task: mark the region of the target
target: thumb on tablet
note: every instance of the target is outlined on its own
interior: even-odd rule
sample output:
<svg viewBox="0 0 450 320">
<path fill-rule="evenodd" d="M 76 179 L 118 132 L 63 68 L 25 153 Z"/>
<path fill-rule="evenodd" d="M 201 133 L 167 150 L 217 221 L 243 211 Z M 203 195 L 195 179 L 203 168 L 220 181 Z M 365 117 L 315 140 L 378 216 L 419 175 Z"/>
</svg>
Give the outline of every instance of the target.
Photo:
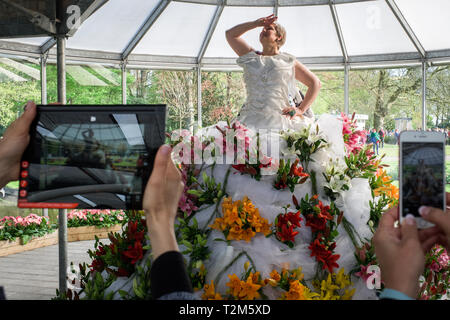
<svg viewBox="0 0 450 320">
<path fill-rule="evenodd" d="M 171 147 L 167 145 L 162 145 L 158 150 L 155 159 L 152 173 L 150 177 L 149 182 L 151 184 L 160 184 L 164 182 L 166 178 L 166 176 L 167 168 L 169 164 L 170 158 Z"/>
</svg>

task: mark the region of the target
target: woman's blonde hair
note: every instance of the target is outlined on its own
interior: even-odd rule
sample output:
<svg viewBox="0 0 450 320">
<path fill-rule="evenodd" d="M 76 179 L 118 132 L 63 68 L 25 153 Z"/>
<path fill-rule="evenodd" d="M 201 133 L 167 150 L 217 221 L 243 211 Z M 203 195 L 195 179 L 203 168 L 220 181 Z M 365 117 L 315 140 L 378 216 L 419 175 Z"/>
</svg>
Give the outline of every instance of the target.
<svg viewBox="0 0 450 320">
<path fill-rule="evenodd" d="M 281 40 L 277 40 L 278 48 L 279 48 L 285 44 L 286 40 L 286 32 L 285 28 L 281 25 L 277 23 L 274 23 L 276 34 L 277 32 L 277 36 L 281 37 Z"/>
</svg>

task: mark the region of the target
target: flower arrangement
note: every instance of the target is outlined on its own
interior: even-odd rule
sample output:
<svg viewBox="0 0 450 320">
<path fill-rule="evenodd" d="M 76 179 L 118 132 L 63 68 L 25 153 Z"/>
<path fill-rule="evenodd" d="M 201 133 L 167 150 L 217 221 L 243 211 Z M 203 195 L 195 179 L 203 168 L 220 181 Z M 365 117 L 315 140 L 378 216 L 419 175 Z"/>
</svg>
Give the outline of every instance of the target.
<svg viewBox="0 0 450 320">
<path fill-rule="evenodd" d="M 67 226 L 70 227 L 93 226 L 100 228 L 110 227 L 114 225 L 125 223 L 127 221 L 127 217 L 123 210 L 105 210 L 92 209 L 88 210 L 72 210 L 67 213 Z"/>
<path fill-rule="evenodd" d="M 297 184 L 301 184 L 305 183 L 309 176 L 309 174 L 303 171 L 303 167 L 299 165 L 299 159 L 296 159 L 291 165 L 289 159 L 286 163 L 282 158 L 279 163 L 279 167 L 277 172 L 277 176 L 274 182 L 274 188 L 280 190 L 287 188 L 292 192 L 294 192 L 294 189 Z"/>
<path fill-rule="evenodd" d="M 18 238 L 20 238 L 22 244 L 24 245 L 28 243 L 33 237 L 41 237 L 47 234 L 51 233 L 56 230 L 56 225 L 51 225 L 49 221 L 46 217 L 39 216 L 35 214 L 31 214 L 25 217 L 17 216 L 18 217 L 10 216 L 6 216 L 0 219 L 0 241 L 5 240 L 13 241 Z"/>
<path fill-rule="evenodd" d="M 300 211 L 294 212 L 287 212 L 290 205 L 283 207 L 286 213 L 280 213 L 276 218 L 274 224 L 275 225 L 273 233 L 279 241 L 287 245 L 288 247 L 293 248 L 295 244 L 295 237 L 299 232 L 293 230 L 301 227 L 300 223 L 303 219 L 300 216 Z"/>
<path fill-rule="evenodd" d="M 363 147 L 366 141 L 367 134 L 365 130 L 358 130 L 358 129 L 355 117 L 355 113 L 353 113 L 351 119 L 345 114 L 341 112 L 341 118 L 343 122 L 343 132 L 342 130 L 345 145 L 346 149 L 347 155 L 359 153 L 359 152 Z"/>
<path fill-rule="evenodd" d="M 385 155 L 383 154 L 379 159 L 371 149 L 370 145 L 360 148 L 355 152 L 350 153 L 344 158 L 347 166 L 346 173 L 350 178 L 364 178 L 369 179 L 376 175 L 376 171 L 380 168 L 387 166 L 387 165 L 380 164 Z"/>
<path fill-rule="evenodd" d="M 223 217 L 216 218 L 214 222 L 210 227 L 210 228 L 222 231 L 224 234 L 227 241 L 232 240 L 244 240 L 248 242 L 258 233 L 262 233 L 266 236 L 271 233 L 270 227 L 271 226 L 266 219 L 260 216 L 258 208 L 256 208 L 248 197 L 245 196 L 242 201 L 240 200 L 233 202 L 231 197 L 225 198 L 222 204 Z"/>
<path fill-rule="evenodd" d="M 118 277 L 131 275 L 135 270 L 135 266 L 149 248 L 144 245 L 144 242 L 147 236 L 145 220 L 141 219 L 139 214 L 134 215 L 130 214 L 128 218 L 128 223 L 122 234 L 116 233 L 110 233 L 108 236 L 111 243 L 108 245 L 102 245 L 96 238 L 95 251 L 89 250 L 88 253 L 93 260 L 91 265 L 89 265 L 92 271 L 101 272 L 105 270 L 109 273 L 113 274 Z"/>
<path fill-rule="evenodd" d="M 282 137 L 287 143 L 287 149 L 284 151 L 285 155 L 293 155 L 297 156 L 305 170 L 309 170 L 308 169 L 309 162 L 314 161 L 311 157 L 315 152 L 328 146 L 327 142 L 322 134 L 319 129 L 319 126 L 317 125 L 315 130 L 311 130 L 311 126 L 306 127 L 299 131 L 288 130 L 288 131 L 282 133 Z"/>
<path fill-rule="evenodd" d="M 419 295 L 419 299 L 424 300 L 438 300 L 446 297 L 447 299 L 450 294 L 450 258 L 446 249 L 440 245 L 435 245 L 426 256 L 426 264 L 425 271 L 423 275 L 422 283 Z"/>
<path fill-rule="evenodd" d="M 340 163 L 337 158 L 334 162 L 331 158 L 330 160 L 325 166 L 326 170 L 322 173 L 324 177 L 326 182 L 323 186 L 326 195 L 334 202 L 340 194 L 344 191 L 349 190 L 351 186 L 351 179 L 345 174 L 346 167 Z"/>
<path fill-rule="evenodd" d="M 312 300 L 320 296 L 314 292 L 309 289 L 304 280 L 304 275 L 302 272 L 302 267 L 293 270 L 289 270 L 284 267 L 281 271 L 281 275 L 275 268 L 270 274 L 270 278 L 263 280 L 268 284 L 273 287 L 281 289 L 283 292 L 280 298 L 282 300 Z"/>
<path fill-rule="evenodd" d="M 196 189 L 196 179 L 195 177 L 199 174 L 199 170 L 195 169 L 195 165 L 184 164 L 180 164 L 181 173 L 182 177 L 182 180 L 184 184 L 184 189 L 179 202 L 178 207 L 179 211 L 189 216 L 194 212 L 198 210 L 197 204 L 197 196 L 189 192 Z"/>
<path fill-rule="evenodd" d="M 338 268 L 340 266 L 335 262 L 339 259 L 340 255 L 334 254 L 334 250 L 336 247 L 336 242 L 333 240 L 338 236 L 337 228 L 342 221 L 343 215 L 332 202 L 330 206 L 324 206 L 322 201 L 318 200 L 318 195 L 315 195 L 310 198 L 306 195 L 299 204 L 295 196 L 293 196 L 293 201 L 297 208 L 306 219 L 306 226 L 310 226 L 313 235 L 311 245 L 308 247 L 311 251 L 311 257 L 315 257 L 317 262 L 325 269 L 332 273 L 334 268 Z"/>
</svg>

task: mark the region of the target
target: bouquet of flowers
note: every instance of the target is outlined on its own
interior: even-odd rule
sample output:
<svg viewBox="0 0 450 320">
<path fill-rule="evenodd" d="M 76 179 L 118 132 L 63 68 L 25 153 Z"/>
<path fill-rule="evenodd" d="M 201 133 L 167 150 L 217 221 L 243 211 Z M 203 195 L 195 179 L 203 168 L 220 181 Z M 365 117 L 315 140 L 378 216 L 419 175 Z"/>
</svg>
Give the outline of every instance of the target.
<svg viewBox="0 0 450 320">
<path fill-rule="evenodd" d="M 356 154 L 362 149 L 366 141 L 367 134 L 365 130 L 360 130 L 358 129 L 355 117 L 355 113 L 353 113 L 351 118 L 349 119 L 347 115 L 341 112 L 341 118 L 343 121 L 343 134 L 344 142 L 346 146 L 347 155 L 352 153 Z"/>
<path fill-rule="evenodd" d="M 336 200 L 337 196 L 342 192 L 350 189 L 351 185 L 350 179 L 345 173 L 346 168 L 336 159 L 336 162 L 330 159 L 329 163 L 325 165 L 326 169 L 323 175 L 326 181 L 323 187 L 326 195 L 333 201 Z"/>
<path fill-rule="evenodd" d="M 295 185 L 305 183 L 309 176 L 309 174 L 303 171 L 303 167 L 299 166 L 299 159 L 296 159 L 291 165 L 289 160 L 285 163 L 282 158 L 280 161 L 276 179 L 275 178 L 274 186 L 277 190 L 284 189 L 288 187 L 291 192 L 294 192 Z"/>
<path fill-rule="evenodd" d="M 310 198 L 306 195 L 299 204 L 294 195 L 293 197 L 293 201 L 297 208 L 306 219 L 306 226 L 310 227 L 313 234 L 312 241 L 308 248 L 311 250 L 311 257 L 315 257 L 317 262 L 322 265 L 322 269 L 327 269 L 331 274 L 334 268 L 338 268 L 339 266 L 336 262 L 341 256 L 333 253 L 336 246 L 335 238 L 338 236 L 337 226 L 342 222 L 343 215 L 332 202 L 330 206 L 324 206 L 322 201 L 318 200 L 318 194 Z"/>
<path fill-rule="evenodd" d="M 310 156 L 320 149 L 327 147 L 328 144 L 323 135 L 319 130 L 318 124 L 316 130 L 312 131 L 310 126 L 306 127 L 299 131 L 288 130 L 288 131 L 282 133 L 282 137 L 287 143 L 287 149 L 283 152 L 287 155 L 296 155 L 302 164 L 303 168 L 308 171 L 308 166 L 309 162 L 314 160 Z"/>
<path fill-rule="evenodd" d="M 223 199 L 222 207 L 223 217 L 216 218 L 213 224 L 210 228 L 222 231 L 225 236 L 226 240 L 244 240 L 248 242 L 258 233 L 261 233 L 267 235 L 271 233 L 270 227 L 271 226 L 266 219 L 261 217 L 258 209 L 252 203 L 248 197 L 244 197 L 242 201 L 240 200 L 233 202 L 231 197 Z"/>
<path fill-rule="evenodd" d="M 295 244 L 295 237 L 299 232 L 293 230 L 301 227 L 300 223 L 303 219 L 300 216 L 300 211 L 295 212 L 287 212 L 289 205 L 282 208 L 286 209 L 284 214 L 280 213 L 276 218 L 274 223 L 275 227 L 273 232 L 278 240 L 283 243 L 287 245 L 291 248 L 293 248 Z"/>
<path fill-rule="evenodd" d="M 438 300 L 446 296 L 447 300 L 450 293 L 450 258 L 445 248 L 440 245 L 435 245 L 426 256 L 426 265 L 424 274 L 422 278 L 422 283 L 420 291 L 419 298 L 423 300 Z"/>
</svg>

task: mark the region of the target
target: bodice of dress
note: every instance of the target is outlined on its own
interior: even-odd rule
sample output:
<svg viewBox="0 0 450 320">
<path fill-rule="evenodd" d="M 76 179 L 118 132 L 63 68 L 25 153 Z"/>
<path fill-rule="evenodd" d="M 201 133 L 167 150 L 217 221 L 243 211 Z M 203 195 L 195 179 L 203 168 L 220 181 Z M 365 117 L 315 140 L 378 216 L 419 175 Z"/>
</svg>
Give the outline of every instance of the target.
<svg viewBox="0 0 450 320">
<path fill-rule="evenodd" d="M 269 129 L 284 129 L 292 127 L 296 123 L 299 118 L 292 120 L 282 114 L 282 110 L 289 106 L 289 93 L 295 82 L 295 68 L 294 70 L 295 57 L 287 53 L 282 53 L 272 56 L 263 56 L 252 51 L 236 59 L 237 64 L 243 68 L 244 72 L 244 78 L 247 94 L 247 99 L 243 107 L 237 120 L 254 129 L 264 128 Z"/>
</svg>

